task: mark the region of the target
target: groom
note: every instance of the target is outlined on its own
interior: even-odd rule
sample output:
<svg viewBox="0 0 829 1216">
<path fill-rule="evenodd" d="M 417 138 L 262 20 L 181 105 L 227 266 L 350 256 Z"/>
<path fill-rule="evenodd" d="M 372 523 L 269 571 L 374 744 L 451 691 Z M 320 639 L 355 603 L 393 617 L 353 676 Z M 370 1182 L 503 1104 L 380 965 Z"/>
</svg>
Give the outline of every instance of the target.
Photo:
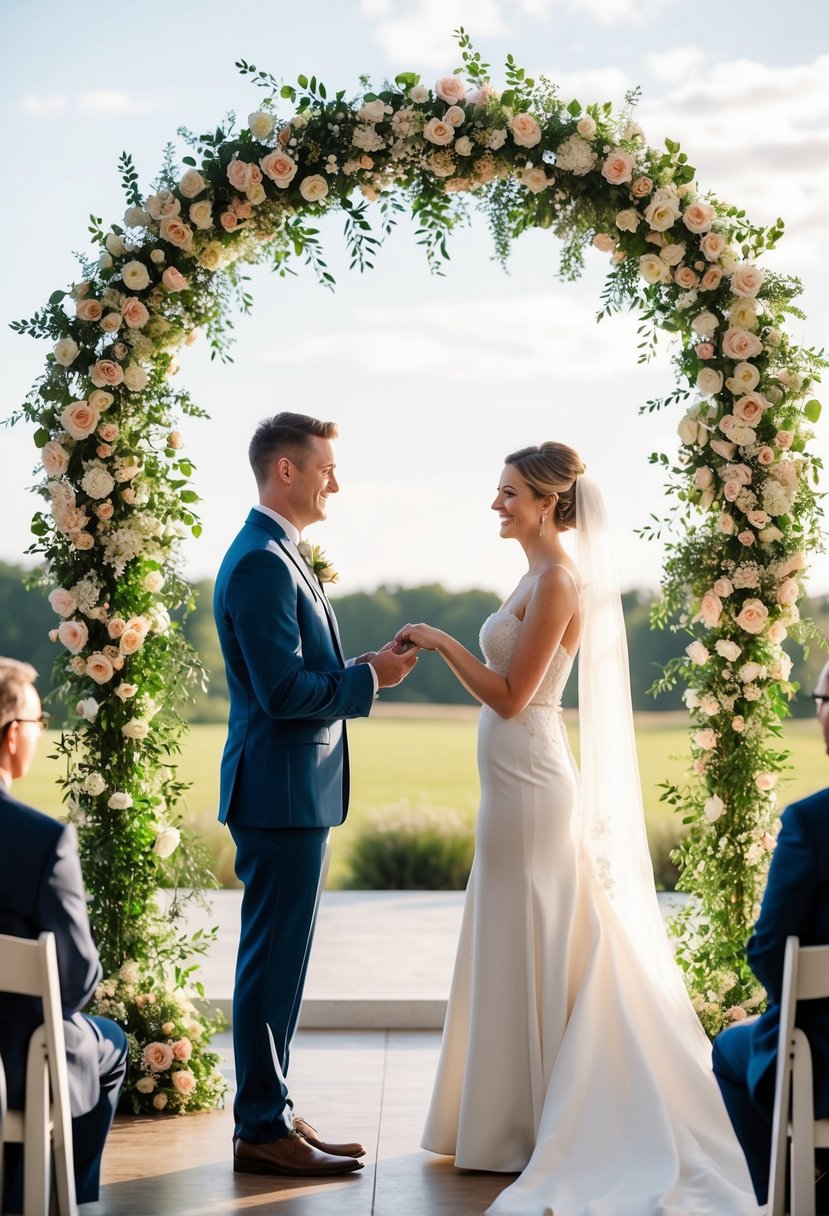
<svg viewBox="0 0 829 1216">
<path fill-rule="evenodd" d="M 325 1144 L 308 1122 L 294 1115 L 286 1080 L 322 886 L 328 829 L 344 821 L 348 805 L 349 763 L 344 719 L 369 715 L 378 688 L 398 685 L 416 663 L 416 652 L 398 653 L 393 644 L 345 663 L 333 609 L 305 555 L 309 547 L 300 539 L 304 527 L 326 518 L 327 496 L 338 491 L 334 454 L 335 425 L 300 414 L 281 413 L 259 424 L 248 453 L 260 497 L 225 557 L 216 580 L 214 610 L 230 691 L 229 729 L 221 766 L 220 821 L 227 823 L 236 846 L 236 873 L 244 885 L 233 1007 L 233 1034 L 237 1083 L 235 1103 L 234 1169 L 239 1172 L 307 1176 L 343 1173 L 361 1169 L 361 1144 Z"/>
</svg>

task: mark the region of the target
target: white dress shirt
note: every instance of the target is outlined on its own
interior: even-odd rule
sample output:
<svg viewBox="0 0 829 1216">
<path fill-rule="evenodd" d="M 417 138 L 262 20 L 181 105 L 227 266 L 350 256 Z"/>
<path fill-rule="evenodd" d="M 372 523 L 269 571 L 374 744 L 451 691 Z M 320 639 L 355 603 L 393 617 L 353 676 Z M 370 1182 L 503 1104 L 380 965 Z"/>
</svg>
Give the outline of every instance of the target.
<svg viewBox="0 0 829 1216">
<path fill-rule="evenodd" d="M 297 553 L 301 560 L 306 561 L 298 547 L 302 536 L 296 525 L 274 510 L 263 504 L 259 503 L 254 505 L 254 509 L 258 510 L 273 519 L 284 531 L 296 549 Z M 378 696 L 379 686 L 379 681 L 377 673 L 373 665 L 368 663 L 371 672 L 374 688 L 374 696 Z M 346 660 L 345 667 L 355 666 L 355 659 Z"/>
</svg>

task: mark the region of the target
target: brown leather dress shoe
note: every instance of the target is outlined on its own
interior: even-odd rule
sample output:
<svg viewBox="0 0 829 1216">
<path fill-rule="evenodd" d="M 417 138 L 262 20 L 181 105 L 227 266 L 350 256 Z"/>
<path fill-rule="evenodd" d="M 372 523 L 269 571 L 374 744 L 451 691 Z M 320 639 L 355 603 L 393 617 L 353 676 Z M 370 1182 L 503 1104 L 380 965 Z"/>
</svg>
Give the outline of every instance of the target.
<svg viewBox="0 0 829 1216">
<path fill-rule="evenodd" d="M 323 1176 L 353 1172 L 363 1168 L 363 1163 L 353 1158 L 340 1155 L 331 1155 L 317 1149 L 294 1129 L 288 1136 L 263 1144 L 251 1144 L 239 1138 L 234 1138 L 233 1151 L 234 1172 L 291 1176 Z"/>
<path fill-rule="evenodd" d="M 321 1140 L 317 1131 L 308 1121 L 301 1117 L 293 1116 L 293 1128 L 310 1144 L 322 1152 L 331 1155 L 342 1157 L 358 1158 L 364 1156 L 366 1151 L 365 1147 L 356 1142 L 341 1144 L 326 1143 Z"/>
</svg>

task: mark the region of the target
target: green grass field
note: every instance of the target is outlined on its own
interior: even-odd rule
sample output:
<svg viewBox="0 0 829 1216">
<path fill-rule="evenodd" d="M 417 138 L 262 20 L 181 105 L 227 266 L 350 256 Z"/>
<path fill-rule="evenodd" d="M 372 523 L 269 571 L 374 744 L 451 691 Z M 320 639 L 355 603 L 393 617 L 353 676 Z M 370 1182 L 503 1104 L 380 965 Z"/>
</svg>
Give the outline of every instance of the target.
<svg viewBox="0 0 829 1216">
<path fill-rule="evenodd" d="M 404 717 L 402 704 L 393 715 L 355 721 L 349 725 L 352 771 L 352 800 L 347 825 L 332 833 L 332 855 L 329 886 L 339 886 L 346 872 L 350 837 L 365 818 L 389 808 L 397 814 L 406 809 L 448 808 L 474 818 L 478 795 L 475 749 L 475 714 L 441 707 L 412 707 L 413 717 Z M 232 842 L 226 829 L 217 823 L 218 768 L 225 735 L 222 725 L 195 726 L 185 741 L 177 769 L 181 778 L 193 784 L 181 811 L 185 820 L 204 838 L 215 859 L 215 871 L 222 885 L 235 885 Z M 649 836 L 653 846 L 677 832 L 671 812 L 659 802 L 659 783 L 681 778 L 687 765 L 687 733 L 683 716 L 673 714 L 650 714 L 637 717 L 637 738 Z M 789 802 L 829 783 L 829 767 L 814 720 L 797 720 L 785 724 L 784 743 L 791 751 L 792 773 L 781 785 L 781 801 Z M 59 761 L 49 759 L 48 737 L 28 778 L 16 784 L 15 795 L 49 813 L 58 815 L 62 809 L 56 781 L 60 773 Z M 574 722 L 568 726 L 573 749 L 578 755 L 578 733 Z"/>
</svg>

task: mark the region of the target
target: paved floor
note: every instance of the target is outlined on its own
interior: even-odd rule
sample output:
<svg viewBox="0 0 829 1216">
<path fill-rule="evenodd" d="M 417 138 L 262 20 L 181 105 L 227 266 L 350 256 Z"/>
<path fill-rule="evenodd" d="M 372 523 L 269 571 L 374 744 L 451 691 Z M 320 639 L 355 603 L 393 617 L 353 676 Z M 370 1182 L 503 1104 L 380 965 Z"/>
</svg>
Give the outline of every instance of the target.
<svg viewBox="0 0 829 1216">
<path fill-rule="evenodd" d="M 182 1117 L 118 1118 L 105 1153 L 102 1193 L 98 1203 L 82 1207 L 83 1216 L 228 1216 L 246 1213 L 281 1216 L 461 1216 L 483 1212 L 513 1176 L 456 1171 L 449 1158 L 435 1157 L 418 1148 L 440 1045 L 438 1032 L 365 1031 L 349 1032 L 304 1031 L 299 1033 L 292 1063 L 292 1087 L 299 1110 L 326 1136 L 358 1139 L 366 1145 L 365 1168 L 358 1173 L 326 1181 L 275 1179 L 233 1174 L 230 1160 L 232 1125 L 231 1110 Z M 232 1069 L 229 1039 L 224 1035 L 218 1044 Z"/>
</svg>

